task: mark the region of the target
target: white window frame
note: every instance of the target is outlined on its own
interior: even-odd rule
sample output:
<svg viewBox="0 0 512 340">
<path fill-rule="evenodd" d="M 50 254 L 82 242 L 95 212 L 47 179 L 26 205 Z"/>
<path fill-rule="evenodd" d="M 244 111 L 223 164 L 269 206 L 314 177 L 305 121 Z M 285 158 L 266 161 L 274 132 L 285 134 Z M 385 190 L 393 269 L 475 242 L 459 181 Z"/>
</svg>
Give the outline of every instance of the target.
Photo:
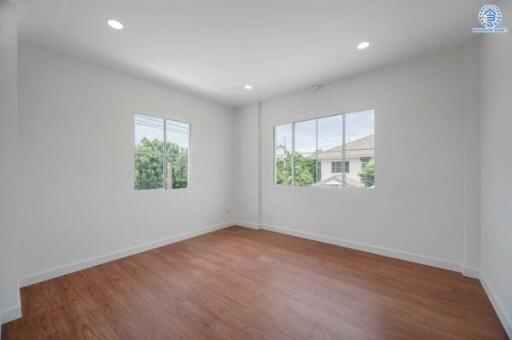
<svg viewBox="0 0 512 340">
<path fill-rule="evenodd" d="M 164 147 L 162 160 L 163 178 L 163 188 L 147 189 L 136 189 L 134 184 L 134 190 L 138 192 L 151 191 L 174 191 L 185 190 L 190 189 L 191 185 L 192 163 L 192 124 L 189 122 L 169 118 L 146 114 L 136 113 L 134 116 L 134 139 L 137 126 L 135 122 L 135 116 L 143 116 L 152 118 L 163 119 L 163 135 Z M 172 188 L 172 178 L 169 177 L 168 168 L 166 161 L 166 152 L 165 147 L 167 139 L 167 122 L 169 121 L 188 125 L 188 151 L 187 155 L 188 159 L 187 176 L 187 187 L 183 188 Z M 134 162 L 137 151 L 136 150 L 136 145 L 134 142 Z"/>
<path fill-rule="evenodd" d="M 315 187 L 314 186 L 300 187 L 295 184 L 295 157 L 293 157 L 295 150 L 295 124 L 297 123 L 316 120 L 316 126 L 315 137 L 316 143 L 315 158 L 318 163 L 318 120 L 338 116 L 342 116 L 342 148 L 341 153 L 343 165 L 346 163 L 346 152 L 345 148 L 346 144 L 346 116 L 352 114 L 368 111 L 373 111 L 375 116 L 376 110 L 372 108 L 370 109 L 363 109 L 354 111 L 321 116 L 309 119 L 305 119 L 296 121 L 277 124 L 273 126 L 273 180 L 273 185 L 279 187 L 309 188 L 328 189 L 332 189 L 347 188 L 346 183 L 346 167 L 342 173 L 343 178 L 343 182 L 341 186 L 334 187 L 328 186 L 323 187 L 319 186 Z M 276 179 L 276 155 L 275 151 L 276 143 L 276 128 L 280 126 L 288 124 L 292 124 L 291 138 L 292 140 L 291 154 L 292 154 L 291 160 L 292 164 L 292 184 L 277 184 Z M 374 135 L 376 135 L 376 122 L 374 122 Z M 376 144 L 373 148 L 376 156 Z"/>
</svg>

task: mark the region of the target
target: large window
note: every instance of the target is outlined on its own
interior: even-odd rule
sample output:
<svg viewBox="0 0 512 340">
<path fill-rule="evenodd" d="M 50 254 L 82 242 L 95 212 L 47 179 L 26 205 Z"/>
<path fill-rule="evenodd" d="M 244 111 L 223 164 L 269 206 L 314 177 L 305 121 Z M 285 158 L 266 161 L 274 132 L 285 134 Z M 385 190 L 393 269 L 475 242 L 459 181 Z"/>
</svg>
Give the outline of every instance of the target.
<svg viewBox="0 0 512 340">
<path fill-rule="evenodd" d="M 305 187 L 313 186 L 324 187 L 375 187 L 375 115 L 373 110 L 343 114 L 275 126 L 274 131 L 274 182 L 278 185 L 291 185 Z"/>
<path fill-rule="evenodd" d="M 135 115 L 135 162 L 134 177 L 136 190 L 153 189 L 171 189 L 188 188 L 190 179 L 190 124 L 172 120 L 140 115 Z"/>
</svg>

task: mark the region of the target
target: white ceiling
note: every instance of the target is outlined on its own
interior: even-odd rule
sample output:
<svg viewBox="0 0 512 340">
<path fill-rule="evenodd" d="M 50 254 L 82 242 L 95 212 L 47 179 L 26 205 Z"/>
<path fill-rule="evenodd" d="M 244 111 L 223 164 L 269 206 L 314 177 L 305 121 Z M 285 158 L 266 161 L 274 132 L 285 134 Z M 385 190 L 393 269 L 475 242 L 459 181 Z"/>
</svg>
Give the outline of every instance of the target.
<svg viewBox="0 0 512 340">
<path fill-rule="evenodd" d="M 318 83 L 324 84 L 348 76 L 417 55 L 425 54 L 436 49 L 460 43 L 472 38 L 471 27 L 478 27 L 477 12 L 483 2 L 479 0 L 256 0 L 18 0 L 20 11 L 20 38 L 76 55 L 88 60 L 126 70 L 170 84 L 228 105 L 236 106 L 310 87 Z M 119 19 L 125 26 L 124 31 L 114 31 L 105 24 L 108 18 Z M 365 51 L 356 50 L 356 45 L 365 39 L 373 44 Z M 254 85 L 253 91 L 246 91 L 242 86 L 249 83 Z"/>
</svg>

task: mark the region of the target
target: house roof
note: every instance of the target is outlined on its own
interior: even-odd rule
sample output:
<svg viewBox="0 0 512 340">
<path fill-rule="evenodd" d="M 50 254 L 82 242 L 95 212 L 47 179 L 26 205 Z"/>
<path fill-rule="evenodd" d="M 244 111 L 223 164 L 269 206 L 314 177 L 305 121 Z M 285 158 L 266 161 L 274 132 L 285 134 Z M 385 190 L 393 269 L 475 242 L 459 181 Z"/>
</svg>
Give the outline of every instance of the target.
<svg viewBox="0 0 512 340">
<path fill-rule="evenodd" d="M 374 135 L 370 135 L 365 137 L 349 142 L 345 144 L 345 150 L 346 158 L 374 157 L 375 137 Z M 335 147 L 318 153 L 318 159 L 322 160 L 341 159 L 342 149 L 342 145 L 340 145 Z"/>
</svg>

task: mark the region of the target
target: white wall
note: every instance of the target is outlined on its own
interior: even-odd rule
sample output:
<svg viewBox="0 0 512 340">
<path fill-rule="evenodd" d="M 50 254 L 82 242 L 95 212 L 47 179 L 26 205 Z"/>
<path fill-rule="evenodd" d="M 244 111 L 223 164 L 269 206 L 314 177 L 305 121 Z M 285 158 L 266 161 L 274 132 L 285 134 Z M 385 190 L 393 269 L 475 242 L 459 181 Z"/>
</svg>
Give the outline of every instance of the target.
<svg viewBox="0 0 512 340">
<path fill-rule="evenodd" d="M 465 113 L 464 96 L 465 68 L 464 64 L 465 48 L 461 46 L 325 86 L 319 91 L 298 93 L 267 101 L 262 103 L 262 220 L 263 227 L 364 249 L 458 270 L 464 265 L 466 228 L 465 189 Z M 366 109 L 376 109 L 376 189 L 295 188 L 274 186 L 272 179 L 272 126 L 293 121 L 344 112 L 360 111 Z M 255 117 L 249 118 L 247 108 L 237 110 L 245 117 L 236 121 L 236 130 L 244 130 L 254 125 Z M 247 150 L 243 150 L 235 154 L 238 159 Z M 256 138 L 254 135 L 245 135 L 244 139 Z M 470 124 L 479 124 L 473 118 Z M 237 169 L 238 174 L 247 169 Z M 478 62 L 473 56 L 471 62 Z M 245 140 L 249 145 L 254 142 Z"/>
<path fill-rule="evenodd" d="M 481 40 L 479 36 L 478 38 L 466 43 L 464 47 L 464 158 L 464 163 L 465 207 L 466 243 L 464 267 L 467 275 L 477 276 L 480 267 L 481 225 L 480 217 L 481 179 L 481 141 L 480 136 L 481 124 L 480 120 L 481 112 L 481 76 L 480 72 L 481 58 Z"/>
<path fill-rule="evenodd" d="M 233 209 L 234 220 L 239 224 L 247 226 L 255 226 L 259 224 L 258 200 L 258 174 L 259 170 L 258 157 L 258 108 L 256 104 L 238 109 L 235 115 L 234 146 L 233 150 L 235 157 L 235 180 L 233 188 L 234 192 Z"/>
<path fill-rule="evenodd" d="M 511 98 L 511 35 L 486 35 L 481 47 L 478 41 L 325 86 L 320 91 L 297 93 L 263 102 L 259 129 L 257 104 L 239 108 L 233 117 L 232 109 L 28 44 L 21 44 L 19 60 L 19 112 L 16 108 L 16 33 L 11 24 L 7 30 L 0 26 L 0 85 L 2 180 L 1 213 L 0 312 L 17 304 L 16 279 L 153 241 L 164 239 L 233 221 L 252 226 L 260 224 L 267 228 L 383 253 L 453 269 L 464 267 L 477 271 L 480 264 L 480 164 L 487 164 L 482 169 L 482 277 L 505 323 L 510 321 L 512 313 L 511 276 L 510 181 L 507 171 L 511 166 L 508 154 Z M 274 187 L 272 177 L 272 129 L 274 125 L 337 113 L 376 109 L 376 189 L 294 188 Z M 133 191 L 133 116 L 136 112 L 192 122 L 192 181 L 189 191 Z M 14 229 L 9 212 L 15 211 L 13 182 L 20 193 L 23 211 Z M 480 153 L 480 94 L 482 90 L 482 157 Z M 17 155 L 11 150 L 19 150 L 19 180 L 13 180 Z M 480 90 L 480 50 L 482 54 L 483 85 Z M 509 4 L 505 15 L 512 17 Z M 260 147 L 263 159 L 257 161 Z"/>
<path fill-rule="evenodd" d="M 512 32 L 504 34 L 487 34 L 482 41 L 482 182 L 482 259 L 481 272 L 482 280 L 498 311 L 502 321 L 506 326 L 509 336 L 512 337 L 512 180 L 511 172 L 512 166 L 512 137 L 511 133 L 512 121 Z M 503 14 L 504 22 L 500 26 L 512 28 L 512 1 L 502 1 L 500 5 Z"/>
<path fill-rule="evenodd" d="M 228 222 L 231 218 L 228 213 L 231 203 L 231 157 L 233 122 L 234 118 L 232 109 L 59 54 L 21 42 L 19 62 L 20 168 L 20 189 L 24 210 L 20 220 L 19 237 L 24 240 L 19 249 L 21 259 L 19 276 L 25 276 L 123 249 Z M 133 186 L 134 142 L 134 116 L 135 112 L 191 122 L 192 146 L 191 185 L 189 189 L 172 191 L 134 191 Z"/>
<path fill-rule="evenodd" d="M 15 7 L 7 1 L 0 0 L 0 323 L 16 317 L 18 301 L 16 277 L 17 257 L 15 252 L 16 246 L 15 232 L 16 202 L 16 190 L 19 183 L 17 176 L 17 141 L 18 137 L 17 126 L 17 103 L 18 99 L 17 88 L 17 15 Z"/>
</svg>

